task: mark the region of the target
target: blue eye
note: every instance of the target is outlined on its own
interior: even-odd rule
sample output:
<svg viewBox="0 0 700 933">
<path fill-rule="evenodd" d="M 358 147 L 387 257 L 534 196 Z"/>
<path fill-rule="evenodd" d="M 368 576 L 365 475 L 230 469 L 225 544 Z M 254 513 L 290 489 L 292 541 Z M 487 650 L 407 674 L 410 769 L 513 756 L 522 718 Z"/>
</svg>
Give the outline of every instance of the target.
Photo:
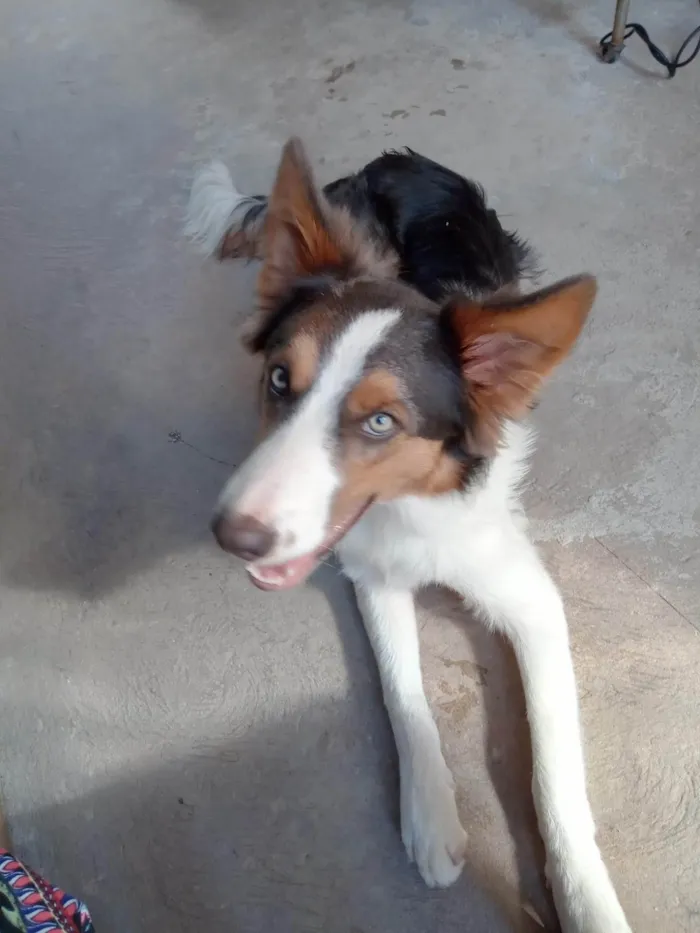
<svg viewBox="0 0 700 933">
<path fill-rule="evenodd" d="M 396 421 L 388 412 L 379 412 L 374 414 L 365 420 L 362 425 L 362 431 L 366 434 L 374 438 L 385 437 L 394 432 L 396 425 Z"/>
</svg>

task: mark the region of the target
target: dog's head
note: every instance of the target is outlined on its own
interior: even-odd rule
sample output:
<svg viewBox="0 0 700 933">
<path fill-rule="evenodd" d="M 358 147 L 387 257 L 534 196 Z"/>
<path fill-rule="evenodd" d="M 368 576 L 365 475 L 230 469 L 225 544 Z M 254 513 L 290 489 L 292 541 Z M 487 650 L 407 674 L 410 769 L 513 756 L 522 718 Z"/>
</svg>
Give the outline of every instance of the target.
<svg viewBox="0 0 700 933">
<path fill-rule="evenodd" d="M 477 303 L 458 296 L 441 308 L 397 280 L 397 257 L 387 254 L 341 210 L 329 206 L 315 186 L 300 143 L 292 140 L 285 148 L 269 203 L 263 263 L 258 282 L 259 311 L 247 340 L 248 348 L 264 357 L 260 394 L 262 441 L 224 488 L 212 527 L 221 546 L 245 560 L 253 582 L 265 589 L 283 589 L 300 583 L 372 504 L 408 495 L 431 496 L 459 489 L 479 463 L 497 452 L 504 421 L 524 415 L 542 381 L 573 345 L 595 297 L 595 281 L 588 277 L 572 279 L 528 297 Z"/>
</svg>

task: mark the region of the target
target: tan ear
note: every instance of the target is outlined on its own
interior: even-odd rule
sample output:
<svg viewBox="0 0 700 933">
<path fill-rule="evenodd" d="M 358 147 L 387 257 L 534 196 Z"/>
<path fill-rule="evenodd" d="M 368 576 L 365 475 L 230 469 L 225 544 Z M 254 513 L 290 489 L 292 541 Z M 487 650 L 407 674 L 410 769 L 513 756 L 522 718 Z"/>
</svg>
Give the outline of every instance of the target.
<svg viewBox="0 0 700 933">
<path fill-rule="evenodd" d="M 260 308 L 263 313 L 278 304 L 300 278 L 326 273 L 342 275 L 347 272 L 351 259 L 338 234 L 333 228 L 329 210 L 322 195 L 315 186 L 310 167 L 301 142 L 293 137 L 284 147 L 274 186 L 269 201 L 264 237 L 264 261 L 258 278 L 258 292 Z"/>
<path fill-rule="evenodd" d="M 482 305 L 456 299 L 442 312 L 452 333 L 457 340 L 462 369 L 474 420 L 471 439 L 476 452 L 485 455 L 496 452 L 503 420 L 521 417 L 531 406 L 542 382 L 571 350 L 593 305 L 597 290 L 596 280 L 591 276 L 581 276 L 567 280 L 523 298 L 493 301 Z"/>
</svg>

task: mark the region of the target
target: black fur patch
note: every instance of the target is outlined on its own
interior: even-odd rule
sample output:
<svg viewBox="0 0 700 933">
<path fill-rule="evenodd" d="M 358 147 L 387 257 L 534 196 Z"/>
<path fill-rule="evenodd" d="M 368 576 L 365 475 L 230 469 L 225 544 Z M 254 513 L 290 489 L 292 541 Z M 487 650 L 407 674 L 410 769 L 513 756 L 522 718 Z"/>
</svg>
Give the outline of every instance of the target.
<svg viewBox="0 0 700 933">
<path fill-rule="evenodd" d="M 514 233 L 504 230 L 495 211 L 488 208 L 483 188 L 437 163 L 410 150 L 402 152 L 387 152 L 357 173 L 327 185 L 324 191 L 330 202 L 346 207 L 365 227 L 369 235 L 391 246 L 401 258 L 400 277 L 436 302 L 449 290 L 462 289 L 468 294 L 494 292 L 535 272 L 535 258 L 529 246 Z"/>
</svg>

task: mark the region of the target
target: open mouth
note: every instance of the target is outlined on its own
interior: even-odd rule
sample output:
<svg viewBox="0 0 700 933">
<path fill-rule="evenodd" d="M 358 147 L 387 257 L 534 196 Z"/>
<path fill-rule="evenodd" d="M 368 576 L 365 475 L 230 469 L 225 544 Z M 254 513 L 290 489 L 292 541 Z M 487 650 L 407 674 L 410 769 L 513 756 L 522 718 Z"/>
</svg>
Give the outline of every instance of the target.
<svg viewBox="0 0 700 933">
<path fill-rule="evenodd" d="M 340 523 L 335 525 L 319 547 L 308 553 L 281 563 L 265 565 L 248 564 L 246 568 L 251 580 L 258 588 L 267 591 L 290 589 L 305 581 L 350 529 L 356 524 L 372 503 L 373 498 L 369 498 L 356 512 L 352 513 Z"/>
</svg>

